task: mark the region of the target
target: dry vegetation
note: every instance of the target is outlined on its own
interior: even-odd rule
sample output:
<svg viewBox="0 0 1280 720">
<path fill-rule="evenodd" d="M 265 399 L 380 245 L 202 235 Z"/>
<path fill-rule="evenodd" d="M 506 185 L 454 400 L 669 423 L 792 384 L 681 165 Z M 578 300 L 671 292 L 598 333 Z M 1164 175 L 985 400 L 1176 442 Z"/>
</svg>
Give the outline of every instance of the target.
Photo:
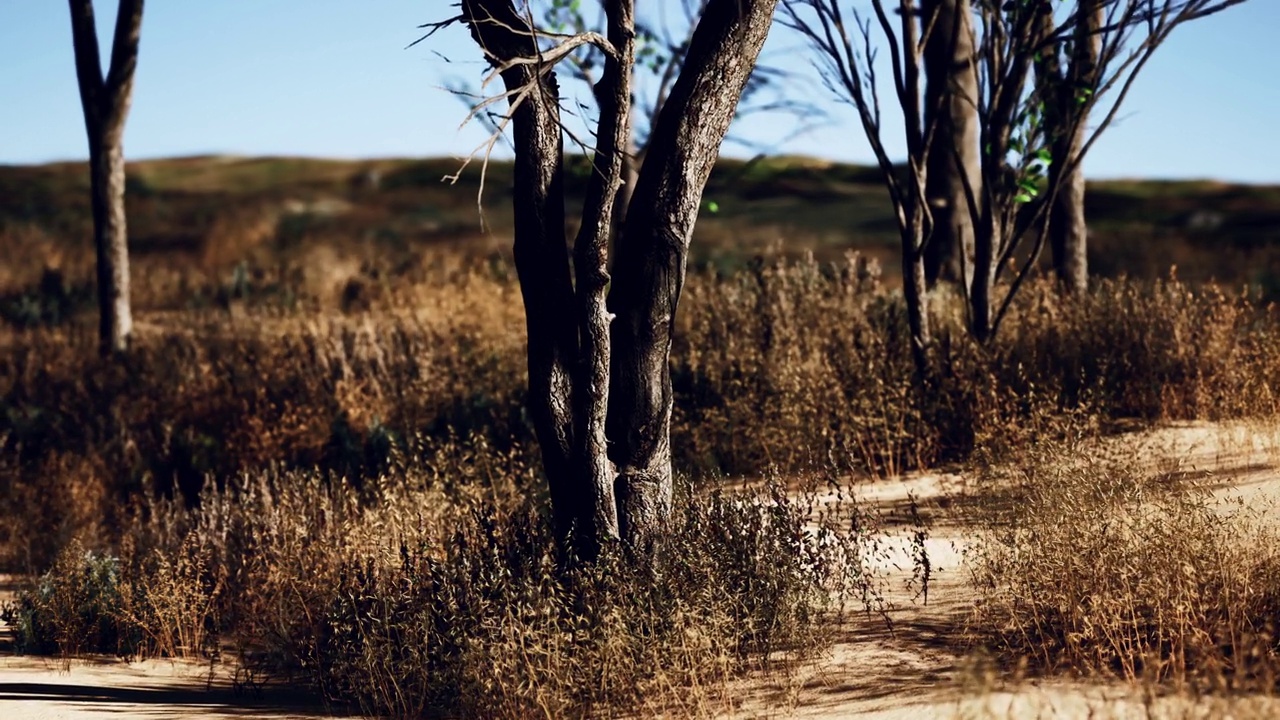
<svg viewBox="0 0 1280 720">
<path fill-rule="evenodd" d="M 1188 478 L 1175 472 L 1153 472 L 1130 455 L 1109 457 L 1095 446 L 1072 445 L 1030 449 L 1019 463 L 1001 468 L 983 480 L 1009 489 L 1003 502 L 983 503 L 978 510 L 978 523 L 984 530 L 969 559 L 979 597 L 972 622 L 982 646 L 1000 653 L 1003 659 L 1040 673 L 1060 671 L 1205 692 L 1274 691 L 1279 665 L 1276 622 L 1280 617 L 1280 558 L 1276 525 L 1259 509 L 1213 497 L 1210 475 Z"/>
<path fill-rule="evenodd" d="M 531 432 L 522 412 L 524 332 L 517 280 L 497 244 L 370 234 L 356 209 L 328 221 L 314 208 L 294 214 L 257 195 L 206 221 L 192 243 L 138 255 L 136 272 L 137 348 L 118 364 L 97 359 L 87 264 L 49 222 L 7 221 L 0 244 L 12 258 L 0 277 L 4 319 L 0 335 L 0 568 L 42 577 L 7 613 L 21 651 L 234 658 L 245 682 L 289 676 L 371 712 L 507 717 L 636 711 L 707 715 L 732 707 L 731 681 L 749 668 L 782 674 L 832 641 L 828 628 L 850 612 L 889 612 L 876 562 L 878 521 L 847 498 L 850 482 L 939 466 L 983 467 L 980 498 L 967 517 L 985 531 L 970 560 L 978 601 L 969 636 L 1005 668 L 1101 675 L 1210 688 L 1274 689 L 1280 578 L 1274 533 L 1247 513 L 1223 514 L 1194 484 L 1084 452 L 1077 437 L 1170 420 L 1273 417 L 1280 392 L 1280 316 L 1252 290 L 1164 279 L 1102 280 L 1086 298 L 1066 303 L 1047 285 L 1028 289 L 996 342 L 981 348 L 966 340 L 958 301 L 936 295 L 939 376 L 927 391 L 914 390 L 902 305 L 873 258 L 826 253 L 823 261 L 768 252 L 703 266 L 688 277 L 672 362 L 676 399 L 672 449 L 686 481 L 671 539 L 654 568 L 642 573 L 613 558 L 586 569 L 554 554 Z M 776 478 L 753 490 L 723 490 L 724 475 Z M 919 538 L 919 520 L 892 531 Z M 915 581 L 929 578 L 921 555 Z"/>
</svg>

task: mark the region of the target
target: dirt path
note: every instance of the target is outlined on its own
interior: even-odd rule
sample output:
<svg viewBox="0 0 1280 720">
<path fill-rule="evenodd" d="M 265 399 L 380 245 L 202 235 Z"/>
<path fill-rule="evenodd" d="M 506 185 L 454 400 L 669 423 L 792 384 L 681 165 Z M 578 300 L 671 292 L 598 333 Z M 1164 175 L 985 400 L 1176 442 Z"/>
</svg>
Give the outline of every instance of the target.
<svg viewBox="0 0 1280 720">
<path fill-rule="evenodd" d="M 286 688 L 270 687 L 255 691 L 236 689 L 226 667 L 213 669 L 208 664 L 162 661 L 129 662 L 104 655 L 70 661 L 11 655 L 9 629 L 0 620 L 0 718 L 7 720 L 75 720 L 137 718 L 198 718 L 202 720 L 273 720 L 351 717 L 332 713 L 306 694 Z M 11 599 L 18 586 L 13 578 L 0 575 L 0 603 Z"/>
<path fill-rule="evenodd" d="M 971 531 L 957 522 L 950 501 L 965 487 L 963 477 L 921 474 L 862 487 L 861 498 L 889 507 L 902 506 L 913 496 L 932 525 L 926 545 L 935 573 L 926 605 L 902 586 L 910 575 L 912 547 L 900 533 L 885 538 L 888 555 L 881 560 L 891 583 L 893 632 L 876 617 L 831 631 L 842 635 L 827 655 L 798 669 L 785 683 L 747 679 L 733 700 L 732 717 L 901 720 L 920 718 L 1257 718 L 1280 717 L 1280 700 L 1252 698 L 1194 700 L 1183 697 L 1145 697 L 1142 689 L 1129 686 L 1059 682 L 1002 683 L 985 676 L 963 652 L 959 634 L 973 600 L 963 563 L 963 551 L 971 541 Z M 256 693 L 236 692 L 224 672 L 210 684 L 208 666 L 166 662 L 131 663 L 103 658 L 75 661 L 68 667 L 57 661 L 15 657 L 0 650 L 0 719 L 125 718 L 274 719 L 336 717 L 301 694 L 280 687 Z M 1236 500 L 1280 512 L 1280 428 L 1189 424 L 1107 440 L 1113 451 L 1149 458 L 1158 471 L 1207 479 L 1225 505 Z M 13 582 L 0 576 L 0 600 L 13 591 Z"/>
<path fill-rule="evenodd" d="M 999 682 L 964 654 L 960 633 L 975 596 L 967 580 L 963 554 L 973 535 L 949 510 L 952 499 L 965 490 L 965 479 L 955 476 L 919 475 L 866 486 L 860 497 L 892 507 L 904 505 L 912 495 L 932 524 L 927 550 L 937 572 L 927 605 L 912 601 L 911 592 L 897 592 L 893 633 L 880 621 L 868 620 L 845 630 L 829 656 L 800 670 L 788 686 L 755 684 L 733 716 L 778 718 L 900 720 L 920 718 L 1087 718 L 1094 720 L 1113 718 L 1280 718 L 1280 699 L 1260 697 L 1224 698 L 1150 697 L 1143 689 L 1127 685 L 1058 681 Z M 1206 480 L 1226 511 L 1241 502 L 1262 510 L 1280 524 L 1280 427 L 1191 423 L 1106 440 L 1107 450 L 1145 459 L 1154 471 Z M 899 588 L 910 574 L 892 567 L 911 568 L 909 549 L 900 537 L 897 549 L 886 565 Z"/>
</svg>

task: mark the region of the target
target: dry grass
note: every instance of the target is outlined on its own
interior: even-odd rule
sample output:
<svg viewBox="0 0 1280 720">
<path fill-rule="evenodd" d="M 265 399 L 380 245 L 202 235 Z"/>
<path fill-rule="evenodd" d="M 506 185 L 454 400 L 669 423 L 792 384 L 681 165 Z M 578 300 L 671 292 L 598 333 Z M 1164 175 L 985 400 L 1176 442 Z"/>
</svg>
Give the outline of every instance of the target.
<svg viewBox="0 0 1280 720">
<path fill-rule="evenodd" d="M 1007 662 L 1038 673 L 1059 671 L 1211 692 L 1274 690 L 1280 664 L 1275 622 L 1280 616 L 1280 535 L 1261 509 L 1218 500 L 1193 479 L 1152 471 L 1130 457 L 1107 457 L 1094 443 L 1031 448 L 1016 465 L 985 477 L 990 486 L 1009 488 L 999 502 L 979 503 L 978 522 L 984 530 L 969 559 L 980 596 L 973 619 L 974 638 Z"/>
<path fill-rule="evenodd" d="M 708 476 L 873 477 L 995 458 L 1020 458 L 1013 475 L 989 480 L 1016 488 L 1018 503 L 982 517 L 990 534 L 976 558 L 984 595 L 973 629 L 1008 664 L 1202 687 L 1271 683 L 1276 602 L 1274 536 L 1246 514 L 1222 515 L 1194 490 L 1118 465 L 1083 460 L 1063 439 L 1123 424 L 1274 417 L 1280 385 L 1280 317 L 1254 294 L 1178 281 L 1103 281 L 1086 297 L 1065 302 L 1046 284 L 1027 288 L 997 341 L 979 348 L 965 338 L 959 303 L 940 292 L 933 299 L 939 373 L 926 392 L 914 387 L 902 302 L 867 255 L 825 262 L 775 252 L 693 271 L 687 280 L 671 364 L 676 396 L 672 441 L 677 467 L 690 478 L 668 548 L 650 573 L 616 559 L 585 569 L 555 557 L 545 523 L 545 497 L 524 409 L 524 320 L 510 260 L 489 245 L 423 244 L 419 225 L 381 234 L 355 234 L 369 218 L 280 212 L 280 205 L 247 198 L 204 228 L 182 251 L 139 253 L 135 266 L 139 336 L 125 361 L 106 365 L 96 357 L 89 268 L 39 225 L 6 225 L 1 232 L 33 259 L 5 266 L 0 283 L 0 567 L 45 577 L 13 610 L 25 650 L 70 653 L 92 648 L 133 655 L 235 657 L 249 683 L 267 674 L 303 677 L 327 695 L 407 718 L 433 710 L 498 718 L 622 711 L 702 715 L 732 707 L 731 680 L 752 667 L 780 672 L 831 640 L 821 630 L 853 609 L 886 610 L 871 563 L 873 523 L 816 503 L 816 492 L 705 493 Z"/>
<path fill-rule="evenodd" d="M 618 554 L 588 567 L 557 557 L 542 504 L 518 491 L 488 492 L 471 484 L 446 489 L 421 476 L 395 477 L 361 492 L 311 473 L 264 474 L 206 494 L 195 511 L 162 500 L 137 506 L 117 556 L 87 552 L 80 543 L 69 544 L 37 586 L 7 611 L 27 652 L 115 651 L 123 654 L 199 657 L 234 651 L 247 681 L 270 675 L 303 677 L 331 699 L 355 702 L 367 712 L 409 718 L 431 714 L 514 718 L 575 715 L 627 709 L 698 716 L 731 706 L 730 681 L 749 668 L 780 673 L 828 643 L 825 629 L 851 611 L 886 612 L 876 572 L 873 520 L 846 504 L 818 504 L 818 479 L 796 497 L 776 482 L 759 491 L 683 493 L 671 532 L 652 566 L 640 567 Z"/>
</svg>

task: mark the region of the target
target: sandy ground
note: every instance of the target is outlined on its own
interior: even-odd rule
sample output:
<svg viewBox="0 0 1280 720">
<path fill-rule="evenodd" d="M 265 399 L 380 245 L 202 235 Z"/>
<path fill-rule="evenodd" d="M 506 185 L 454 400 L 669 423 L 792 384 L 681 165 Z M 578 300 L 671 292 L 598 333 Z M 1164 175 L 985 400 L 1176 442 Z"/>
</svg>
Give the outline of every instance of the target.
<svg viewBox="0 0 1280 720">
<path fill-rule="evenodd" d="M 831 630 L 840 637 L 828 654 L 795 670 L 785 683 L 744 680 L 726 716 L 831 719 L 842 718 L 889 720 L 924 718 L 1280 718 L 1280 701 L 1268 698 L 1204 699 L 1149 696 L 1139 687 L 1061 682 L 1012 683 L 991 680 L 959 650 L 958 634 L 972 600 L 963 565 L 963 553 L 971 538 L 947 511 L 949 499 L 964 489 L 964 478 L 952 475 L 918 475 L 863 486 L 861 499 L 900 510 L 913 496 L 931 524 L 927 547 L 935 572 L 927 605 L 903 587 L 912 567 L 909 542 L 894 532 L 884 539 L 890 554 L 883 561 L 896 607 L 892 632 L 876 617 Z M 108 718 L 339 718 L 299 693 L 280 687 L 253 692 L 236 690 L 224 668 L 211 674 L 209 665 L 163 662 L 130 663 L 109 657 L 64 662 L 13 656 L 5 652 L 5 629 L 0 624 L 0 720 Z M 1220 498 L 1280 511 L 1280 427 L 1188 424 L 1108 440 L 1111 450 L 1149 459 L 1158 471 L 1208 478 Z M 13 581 L 0 576 L 0 601 L 15 589 Z"/>
<path fill-rule="evenodd" d="M 265 689 L 257 692 L 237 691 L 225 679 L 209 684 L 209 668 L 192 664 L 155 661 L 132 663 L 106 658 L 73 661 L 69 667 L 55 660 L 6 657 L 0 661 L 0 717 L 15 720 L 35 720 L 109 718 L 198 718 L 210 720 L 253 718 L 275 719 L 336 717 L 304 695 L 287 689 Z"/>
</svg>

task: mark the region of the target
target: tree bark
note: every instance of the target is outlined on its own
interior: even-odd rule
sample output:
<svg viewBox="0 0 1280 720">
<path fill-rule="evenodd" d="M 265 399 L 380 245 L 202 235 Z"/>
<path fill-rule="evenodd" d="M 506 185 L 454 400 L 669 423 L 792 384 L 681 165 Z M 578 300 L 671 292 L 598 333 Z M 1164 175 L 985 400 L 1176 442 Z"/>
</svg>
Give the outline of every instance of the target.
<svg viewBox="0 0 1280 720">
<path fill-rule="evenodd" d="M 612 377 L 608 419 L 610 456 L 618 467 L 617 489 L 621 538 L 634 548 L 650 546 L 660 535 L 670 513 L 673 486 L 669 436 L 672 405 L 672 390 L 668 361 L 675 315 L 685 274 L 688 247 L 704 189 L 741 96 L 769 30 L 777 0 L 709 0 L 695 31 L 681 72 L 656 121 L 630 205 L 626 226 L 619 247 L 609 305 L 614 312 Z"/>
<path fill-rule="evenodd" d="M 1059 177 L 1054 181 L 1058 186 L 1053 202 L 1049 230 L 1054 273 L 1064 289 L 1073 294 L 1085 293 L 1088 287 L 1087 226 L 1085 208 L 1085 178 L 1081 166 L 1077 164 L 1064 174 L 1059 172 Z M 1073 133 L 1072 142 L 1060 150 L 1054 150 L 1056 156 L 1061 151 L 1064 157 L 1076 158 L 1083 143 L 1083 132 Z"/>
<path fill-rule="evenodd" d="M 932 233 L 925 247 L 924 265 L 926 281 L 930 286 L 940 279 L 964 283 L 973 277 L 975 228 L 966 193 L 966 181 L 976 197 L 981 197 L 981 170 L 979 148 L 978 92 L 973 28 L 969 0 L 924 0 L 922 11 L 927 37 L 924 55 L 926 82 L 925 107 L 925 129 L 933 128 L 933 136 L 928 155 L 927 195 L 933 219 Z"/>
<path fill-rule="evenodd" d="M 907 311 L 908 329 L 910 334 L 912 358 L 916 372 L 917 387 L 925 388 L 933 376 L 929 350 L 932 340 L 925 293 L 928 287 L 926 258 L 927 246 L 922 246 L 926 241 L 924 229 L 924 217 L 917 206 L 908 212 L 913 229 L 909 235 L 912 239 L 911 247 L 903 247 L 903 290 Z M 916 200 L 908 200 L 909 205 L 916 205 Z"/>
<path fill-rule="evenodd" d="M 69 0 L 77 77 L 90 153 L 90 174 L 100 320 L 100 351 L 104 356 L 127 350 L 132 331 L 127 226 L 124 202 L 125 178 L 123 135 L 132 95 L 133 82 L 137 61 L 144 0 L 121 0 L 117 14 L 109 71 L 104 79 L 101 68 L 92 0 Z"/>
<path fill-rule="evenodd" d="M 980 343 L 986 343 L 992 336 L 992 322 L 994 307 L 994 296 L 997 267 L 996 249 L 1003 246 L 999 223 L 993 217 L 989 205 L 983 209 L 980 221 L 980 235 L 975 250 L 974 276 L 970 288 L 970 330 L 972 337 Z"/>
</svg>

